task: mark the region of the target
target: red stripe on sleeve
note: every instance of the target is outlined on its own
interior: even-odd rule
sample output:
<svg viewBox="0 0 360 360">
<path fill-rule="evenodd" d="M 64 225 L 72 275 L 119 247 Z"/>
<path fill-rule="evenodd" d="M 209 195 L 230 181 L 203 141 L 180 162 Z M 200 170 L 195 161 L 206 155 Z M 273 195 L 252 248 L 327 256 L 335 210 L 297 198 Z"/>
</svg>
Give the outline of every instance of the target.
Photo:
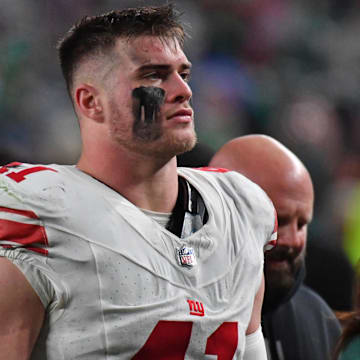
<svg viewBox="0 0 360 360">
<path fill-rule="evenodd" d="M 37 215 L 32 211 L 24 210 L 15 209 L 4 207 L 0 207 L 0 212 L 5 212 L 12 213 L 24 216 L 29 218 L 38 219 Z"/>
<path fill-rule="evenodd" d="M 38 225 L 21 223 L 9 220 L 0 219 L 0 243 L 1 245 L 1 240 L 15 242 L 22 245 L 30 250 L 38 252 L 47 255 L 49 251 L 35 245 L 48 247 L 48 240 L 45 231 L 44 227 Z M 8 244 L 4 244 L 6 248 Z"/>
</svg>

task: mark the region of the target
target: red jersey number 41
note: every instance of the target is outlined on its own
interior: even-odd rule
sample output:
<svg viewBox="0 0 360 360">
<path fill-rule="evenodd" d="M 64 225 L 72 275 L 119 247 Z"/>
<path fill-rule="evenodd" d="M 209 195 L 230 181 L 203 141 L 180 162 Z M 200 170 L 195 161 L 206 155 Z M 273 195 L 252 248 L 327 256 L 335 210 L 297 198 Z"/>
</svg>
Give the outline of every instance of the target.
<svg viewBox="0 0 360 360">
<path fill-rule="evenodd" d="M 18 183 L 23 181 L 27 179 L 26 176 L 36 172 L 48 170 L 50 171 L 57 172 L 57 171 L 49 167 L 43 166 L 35 166 L 31 167 L 18 171 L 10 171 L 12 170 L 18 166 L 22 164 L 21 163 L 15 162 L 4 166 L 0 168 L 0 174 L 5 174 L 5 175 Z"/>
<path fill-rule="evenodd" d="M 144 345 L 136 355 L 131 360 L 150 360 L 154 359 L 161 360 L 184 360 L 187 348 L 190 340 L 193 322 L 189 321 L 159 321 L 152 332 Z M 238 341 L 238 328 L 236 322 L 224 322 L 208 337 L 206 345 L 205 354 L 210 355 L 217 355 L 217 360 L 232 360 L 236 352 Z"/>
</svg>

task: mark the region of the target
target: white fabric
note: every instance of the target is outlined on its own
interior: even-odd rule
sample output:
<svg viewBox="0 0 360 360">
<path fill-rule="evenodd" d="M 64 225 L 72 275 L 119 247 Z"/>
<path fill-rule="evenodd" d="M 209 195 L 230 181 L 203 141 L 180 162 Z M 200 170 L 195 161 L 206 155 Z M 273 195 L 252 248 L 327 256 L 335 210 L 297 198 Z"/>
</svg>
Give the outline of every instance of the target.
<svg viewBox="0 0 360 360">
<path fill-rule="evenodd" d="M 243 358 L 243 360 L 267 360 L 267 356 L 265 343 L 264 338 L 262 332 L 261 325 L 255 332 L 246 336 L 245 351 Z"/>
<path fill-rule="evenodd" d="M 144 209 L 141 209 L 145 214 L 149 216 L 159 224 L 164 227 L 166 227 L 171 215 L 171 213 L 166 213 L 156 212 Z"/>
<path fill-rule="evenodd" d="M 245 334 L 251 314 L 254 297 L 261 280 L 263 265 L 263 247 L 270 241 L 275 221 L 273 204 L 259 187 L 236 172 L 219 173 L 188 169 L 179 169 L 179 174 L 187 179 L 201 194 L 209 215 L 207 223 L 198 231 L 183 239 L 178 238 L 113 190 L 72 166 L 47 165 L 51 170 L 34 168 L 34 165 L 24 164 L 0 175 L 0 236 L 0 256 L 7 256 L 22 271 L 41 299 L 47 311 L 46 321 L 30 360 L 86 359 L 97 360 L 146 359 L 140 349 L 152 348 L 153 359 L 165 359 L 173 357 L 175 349 L 186 360 L 205 358 L 204 354 L 215 355 L 230 351 L 233 358 L 241 360 L 245 349 Z M 194 250 L 197 265 L 192 268 L 182 267 L 178 261 L 178 251 L 184 244 Z M 12 233 L 25 226 L 23 243 Z M 15 173 L 17 181 L 7 175 Z"/>
</svg>

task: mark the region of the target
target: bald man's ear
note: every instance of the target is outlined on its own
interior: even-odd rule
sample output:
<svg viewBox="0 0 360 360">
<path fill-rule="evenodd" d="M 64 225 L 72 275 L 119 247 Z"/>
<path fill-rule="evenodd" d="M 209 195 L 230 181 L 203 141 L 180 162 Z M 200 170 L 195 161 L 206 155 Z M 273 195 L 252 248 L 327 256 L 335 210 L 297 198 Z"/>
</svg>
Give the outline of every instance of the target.
<svg viewBox="0 0 360 360">
<path fill-rule="evenodd" d="M 97 122 L 103 122 L 104 118 L 103 107 L 99 92 L 96 88 L 90 85 L 86 84 L 82 84 L 76 88 L 74 95 L 75 104 L 78 112 L 83 116 L 91 119 Z"/>
</svg>

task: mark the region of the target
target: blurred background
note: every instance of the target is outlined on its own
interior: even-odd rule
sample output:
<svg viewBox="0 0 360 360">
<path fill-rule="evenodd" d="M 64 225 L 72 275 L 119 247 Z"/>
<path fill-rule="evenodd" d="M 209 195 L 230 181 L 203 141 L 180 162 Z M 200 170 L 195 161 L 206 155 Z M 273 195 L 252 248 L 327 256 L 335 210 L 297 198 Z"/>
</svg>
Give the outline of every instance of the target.
<svg viewBox="0 0 360 360">
<path fill-rule="evenodd" d="M 192 39 L 188 41 L 186 52 L 193 65 L 192 87 L 199 146 L 185 158 L 180 159 L 181 163 L 194 166 L 205 165 L 215 151 L 229 139 L 251 133 L 263 133 L 275 137 L 296 153 L 309 169 L 314 181 L 316 200 L 314 220 L 310 227 L 309 244 L 319 248 L 320 259 L 325 248 L 333 250 L 334 260 L 323 260 L 319 267 L 319 258 L 309 258 L 308 267 L 315 281 L 316 275 L 324 296 L 335 301 L 343 295 L 349 300 L 351 287 L 351 269 L 355 266 L 360 255 L 360 90 L 360 2 L 353 0 L 208 0 L 188 1 L 175 1 L 177 8 L 184 12 L 184 20 L 191 25 L 188 29 Z M 73 23 L 83 16 L 97 14 L 121 7 L 164 3 L 164 1 L 88 0 L 0 0 L 1 9 L 0 16 L 0 162 L 4 164 L 11 161 L 70 164 L 76 162 L 80 147 L 79 130 L 60 70 L 55 47 L 58 40 Z M 339 303 L 330 303 L 335 308 L 345 307 L 343 298 Z"/>
</svg>

